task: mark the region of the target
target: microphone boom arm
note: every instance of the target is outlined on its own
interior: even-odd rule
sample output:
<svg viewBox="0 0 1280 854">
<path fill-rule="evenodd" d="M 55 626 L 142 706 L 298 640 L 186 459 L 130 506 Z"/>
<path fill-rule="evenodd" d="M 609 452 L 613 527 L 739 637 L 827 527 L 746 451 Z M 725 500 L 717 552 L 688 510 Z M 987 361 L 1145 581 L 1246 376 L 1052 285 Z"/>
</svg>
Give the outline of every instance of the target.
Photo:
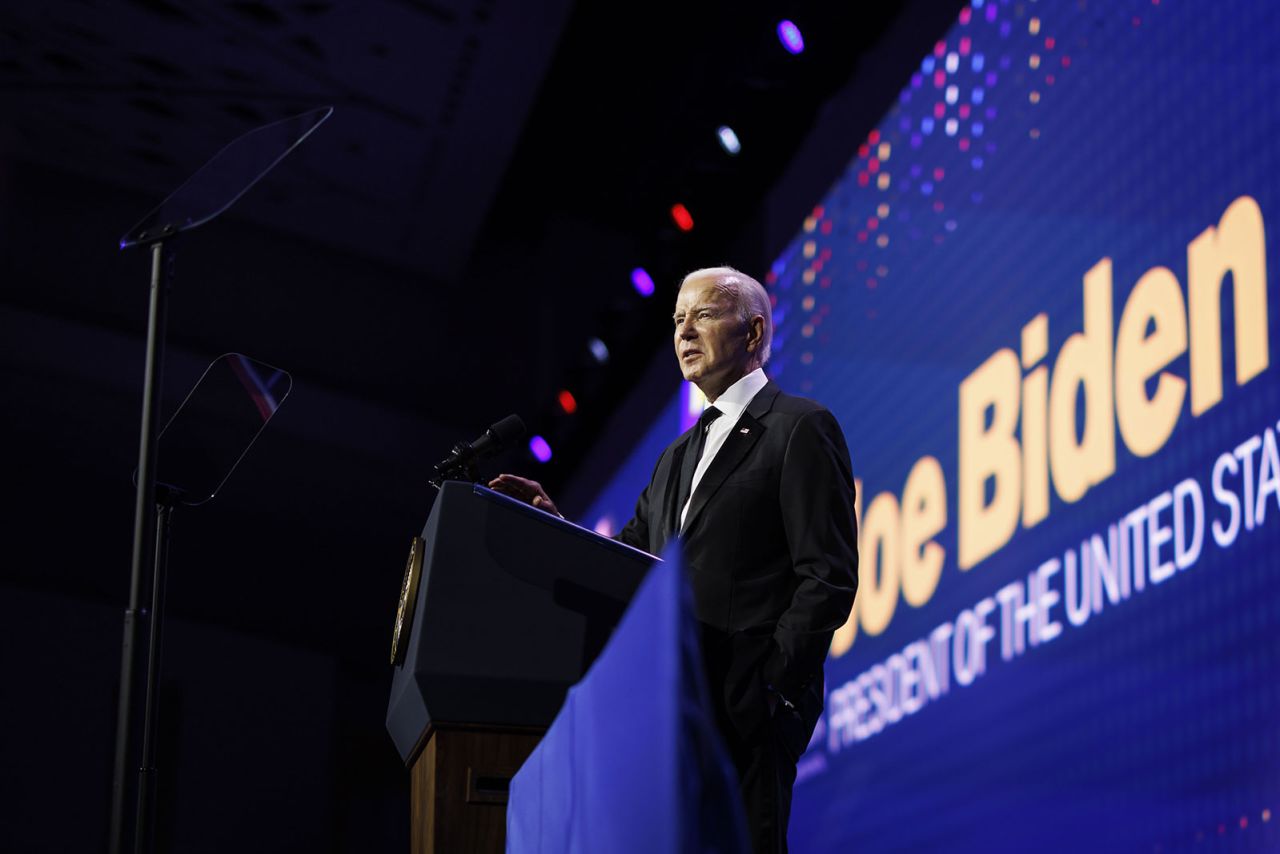
<svg viewBox="0 0 1280 854">
<path fill-rule="evenodd" d="M 454 446 L 446 460 L 435 466 L 429 484 L 438 490 L 445 480 L 451 480 L 463 479 L 474 482 L 478 477 L 474 461 L 473 450 L 471 443 L 461 441 Z"/>
<path fill-rule="evenodd" d="M 475 442 L 459 441 L 446 458 L 434 467 L 430 484 L 438 489 L 446 479 L 464 479 L 475 482 L 477 478 L 476 461 L 494 454 L 515 442 L 525 434 L 526 429 L 522 420 L 516 415 L 510 415 L 489 427 Z"/>
</svg>

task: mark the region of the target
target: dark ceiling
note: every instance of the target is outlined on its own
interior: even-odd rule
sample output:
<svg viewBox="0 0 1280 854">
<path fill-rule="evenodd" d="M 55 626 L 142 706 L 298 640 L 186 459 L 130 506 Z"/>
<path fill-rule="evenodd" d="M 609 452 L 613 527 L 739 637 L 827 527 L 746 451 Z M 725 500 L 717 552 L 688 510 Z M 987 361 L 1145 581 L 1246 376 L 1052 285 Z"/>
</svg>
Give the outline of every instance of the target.
<svg viewBox="0 0 1280 854">
<path fill-rule="evenodd" d="M 872 3 L 635 3 L 491 0 L 244 1 L 94 0 L 54 3 L 6 2 L 0 14 L 0 370 L 9 403 L 3 422 L 7 548 L 3 587 L 58 614 L 97 613 L 95 619 L 16 621 L 2 639 L 10 671 L 38 678 L 91 648 L 96 696 L 112 696 L 128 580 L 148 276 L 147 252 L 117 250 L 122 233 L 231 139 L 263 123 L 331 103 L 334 116 L 224 216 L 177 239 L 163 388 L 169 413 L 216 354 L 239 351 L 291 371 L 294 392 L 214 503 L 176 516 L 168 606 L 178 625 L 222 632 L 336 660 L 349 721 L 338 720 L 377 761 L 335 750 L 354 780 L 391 756 L 377 723 L 388 677 L 384 662 L 404 551 L 430 509 L 429 469 L 454 443 L 513 411 L 550 440 L 556 457 L 543 468 L 518 448 L 489 467 L 525 472 L 581 497 L 609 471 L 582 463 L 602 441 L 619 448 L 644 423 L 608 421 L 629 391 L 659 375 L 659 392 L 674 390 L 677 374 L 649 369 L 668 349 L 669 310 L 680 275 L 696 267 L 728 262 L 759 274 L 831 181 L 963 4 L 949 0 Z M 797 21 L 808 47 L 800 57 L 783 52 L 774 30 L 782 16 Z M 26 625 L 59 626 L 40 659 L 26 657 Z M 101 792 L 106 737 L 89 752 L 85 796 Z M 732 158 L 718 147 L 714 130 L 724 122 L 738 130 L 744 151 Z M 629 284 L 634 266 L 651 272 L 658 292 L 646 301 Z M 667 212 L 679 200 L 694 214 L 694 232 L 677 231 Z M 576 415 L 559 413 L 555 396 L 566 387 L 579 399 Z M 609 363 L 596 364 L 586 344 L 594 336 L 609 344 Z M 102 700 L 93 728 L 110 732 L 111 701 Z"/>
<path fill-rule="evenodd" d="M 723 261 L 758 270 L 776 250 L 748 231 L 766 195 L 812 126 L 819 107 L 849 80 L 891 25 L 903 26 L 903 3 L 608 3 L 388 0 L 364 2 L 80 2 L 10 4 L 0 19 L 0 92 L 6 107 L 0 150 L 10 173 L 12 215 L 22 188 L 47 196 L 54 184 L 67 185 L 66 207 L 111 198 L 116 218 L 49 210 L 59 243 L 95 248 L 92 264 L 21 303 L 36 310 L 87 316 L 121 330 L 137 331 L 143 273 L 107 251 L 119 234 L 229 140 L 257 125 L 329 103 L 334 117 L 221 219 L 183 241 L 170 333 L 173 346 L 212 355 L 237 345 L 330 389 L 411 413 L 445 429 L 445 446 L 424 441 L 409 452 L 423 461 L 512 410 L 551 440 L 557 458 L 542 475 L 551 485 L 564 482 L 621 396 L 660 346 L 675 284 L 686 270 Z M 959 4 L 932 3 L 907 45 L 918 54 Z M 808 50 L 794 57 L 782 49 L 774 29 L 784 13 L 802 25 Z M 660 287 L 653 300 L 640 300 L 628 282 L 634 266 L 646 267 Z M 723 122 L 735 127 L 745 146 L 736 158 L 719 149 L 714 131 Z M 667 211 L 678 200 L 694 212 L 694 232 L 678 232 Z M 561 387 L 573 391 L 582 407 L 574 418 L 561 418 L 555 399 Z M 608 343 L 614 362 L 602 369 L 588 355 L 591 336 Z M 886 75 L 873 83 L 887 103 L 902 81 Z M 111 285 L 86 293 L 79 283 L 91 268 Z"/>
</svg>

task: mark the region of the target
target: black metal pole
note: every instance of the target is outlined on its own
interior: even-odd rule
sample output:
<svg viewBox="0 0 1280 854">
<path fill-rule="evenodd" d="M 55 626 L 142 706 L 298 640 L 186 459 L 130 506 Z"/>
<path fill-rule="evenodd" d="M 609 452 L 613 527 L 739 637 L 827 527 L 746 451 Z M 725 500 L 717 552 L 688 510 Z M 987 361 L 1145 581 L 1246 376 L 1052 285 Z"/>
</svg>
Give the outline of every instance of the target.
<svg viewBox="0 0 1280 854">
<path fill-rule="evenodd" d="M 146 611 L 140 611 L 144 567 L 147 562 L 153 522 L 157 419 L 160 400 L 168 278 L 165 266 L 172 254 L 165 256 L 163 240 L 152 244 L 152 262 L 136 494 L 133 549 L 129 602 L 125 612 L 121 659 L 121 671 L 112 795 L 110 854 L 120 854 L 124 849 L 125 813 L 132 746 L 133 715 L 136 651 L 141 624 L 147 620 Z"/>
<path fill-rule="evenodd" d="M 164 610 L 170 526 L 173 508 L 173 496 L 166 487 L 160 486 L 156 490 L 162 494 L 157 505 L 151 606 L 141 756 L 137 782 L 137 807 L 134 831 L 134 854 L 143 854 L 150 850 L 153 836 L 152 816 L 156 782 L 155 747 L 159 716 L 159 683 L 163 637 Z"/>
</svg>

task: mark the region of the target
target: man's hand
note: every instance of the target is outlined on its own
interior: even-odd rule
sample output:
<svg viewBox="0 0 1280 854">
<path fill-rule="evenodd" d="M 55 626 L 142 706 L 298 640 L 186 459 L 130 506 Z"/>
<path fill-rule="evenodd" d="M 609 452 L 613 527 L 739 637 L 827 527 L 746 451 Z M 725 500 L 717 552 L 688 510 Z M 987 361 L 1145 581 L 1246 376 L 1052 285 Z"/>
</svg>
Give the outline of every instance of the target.
<svg viewBox="0 0 1280 854">
<path fill-rule="evenodd" d="M 559 517 L 564 518 L 540 484 L 536 481 L 504 473 L 497 476 L 488 483 L 490 489 L 525 502 Z"/>
</svg>

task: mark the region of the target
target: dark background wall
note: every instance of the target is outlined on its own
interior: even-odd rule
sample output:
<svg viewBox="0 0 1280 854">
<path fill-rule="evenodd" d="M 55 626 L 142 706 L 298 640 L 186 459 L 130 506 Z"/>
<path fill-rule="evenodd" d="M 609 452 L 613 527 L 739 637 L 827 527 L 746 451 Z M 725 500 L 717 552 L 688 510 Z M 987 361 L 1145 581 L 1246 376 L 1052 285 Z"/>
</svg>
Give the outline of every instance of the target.
<svg viewBox="0 0 1280 854">
<path fill-rule="evenodd" d="M 383 729 L 391 625 L 407 546 L 430 510 L 429 469 L 451 446 L 513 410 L 554 443 L 556 459 L 541 469 L 521 447 L 491 461 L 485 470 L 535 473 L 579 511 L 644 423 L 620 416 L 666 394 L 677 377 L 665 368 L 670 302 L 682 271 L 720 261 L 761 270 L 890 101 L 959 3 L 902 3 L 871 11 L 799 7 L 790 15 L 810 22 L 808 58 L 786 66 L 772 32 L 778 10 L 724 4 L 692 12 L 670 3 L 618 17 L 610 4 L 197 4 L 15 4 L 0 17 L 0 361 L 3 528 L 0 639 L 0 836 L 7 851 L 100 851 L 106 844 L 123 610 L 127 602 L 149 263 L 145 250 L 118 251 L 117 237 L 227 140 L 256 125 L 320 103 L 335 103 L 335 117 L 227 215 L 176 241 L 162 422 L 217 354 L 239 351 L 292 372 L 294 391 L 214 502 L 174 517 L 161 706 L 158 835 L 163 849 L 181 851 L 404 851 L 408 840 L 408 777 Z M 712 141 L 721 112 L 755 128 L 739 161 L 728 162 Z M 682 237 L 665 213 L 680 198 L 698 200 L 699 230 Z M 648 302 L 629 288 L 630 269 L 643 263 L 660 283 Z M 573 418 L 555 409 L 556 391 L 570 386 L 581 402 Z M 585 345 L 595 335 L 610 342 L 610 363 L 595 364 Z M 645 135 L 615 150 L 594 150 L 634 125 Z"/>
</svg>

